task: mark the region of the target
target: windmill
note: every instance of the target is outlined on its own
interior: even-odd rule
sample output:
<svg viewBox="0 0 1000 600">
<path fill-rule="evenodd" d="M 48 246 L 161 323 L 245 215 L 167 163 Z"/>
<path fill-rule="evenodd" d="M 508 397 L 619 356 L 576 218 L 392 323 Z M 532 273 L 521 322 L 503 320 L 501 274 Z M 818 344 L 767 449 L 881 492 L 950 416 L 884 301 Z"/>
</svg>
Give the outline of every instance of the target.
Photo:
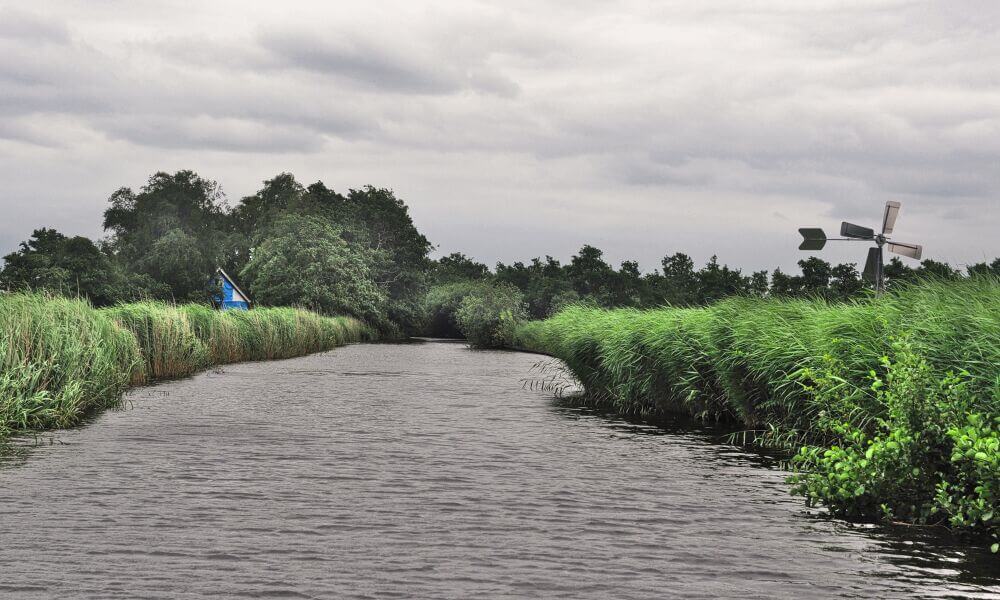
<svg viewBox="0 0 1000 600">
<path fill-rule="evenodd" d="M 883 247 L 887 245 L 889 252 L 918 260 L 922 257 L 922 246 L 914 244 L 890 241 L 889 236 L 892 232 L 901 206 L 899 202 L 891 201 L 886 203 L 883 219 L 881 233 L 876 233 L 873 229 L 842 221 L 840 233 L 841 238 L 827 238 L 823 230 L 819 228 L 800 228 L 799 231 L 804 240 L 799 247 L 800 250 L 811 251 L 821 250 L 828 241 L 873 241 L 875 246 L 870 248 L 863 273 L 863 279 L 873 284 L 877 293 L 884 292 L 884 264 Z"/>
</svg>

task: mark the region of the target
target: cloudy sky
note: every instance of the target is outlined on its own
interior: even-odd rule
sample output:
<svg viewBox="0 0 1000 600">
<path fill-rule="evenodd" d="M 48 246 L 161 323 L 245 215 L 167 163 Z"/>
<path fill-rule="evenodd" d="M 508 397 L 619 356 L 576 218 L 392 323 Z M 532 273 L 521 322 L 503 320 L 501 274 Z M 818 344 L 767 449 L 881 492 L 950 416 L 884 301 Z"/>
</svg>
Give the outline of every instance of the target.
<svg viewBox="0 0 1000 600">
<path fill-rule="evenodd" d="M 460 251 L 491 264 L 550 254 L 565 260 L 585 242 L 602 247 L 611 261 L 634 258 L 651 270 L 664 254 L 685 250 L 701 263 L 715 252 L 725 262 L 748 269 L 795 265 L 799 226 L 816 225 L 836 230 L 840 221 L 877 222 L 886 199 L 903 201 L 896 237 L 925 244 L 925 256 L 962 265 L 1000 254 L 1000 3 L 990 0 L 941 2 L 800 0 L 691 2 L 592 1 L 312 2 L 97 0 L 82 2 L 0 1 L 0 252 L 9 252 L 37 226 L 97 237 L 106 198 L 119 186 L 139 187 L 156 170 L 191 169 L 220 183 L 231 203 L 259 188 L 261 180 L 288 170 L 306 184 L 320 179 L 338 191 L 367 184 L 393 188 L 410 206 L 415 222 L 444 253 Z M 828 260 L 862 260 L 862 246 L 824 250 Z"/>
</svg>

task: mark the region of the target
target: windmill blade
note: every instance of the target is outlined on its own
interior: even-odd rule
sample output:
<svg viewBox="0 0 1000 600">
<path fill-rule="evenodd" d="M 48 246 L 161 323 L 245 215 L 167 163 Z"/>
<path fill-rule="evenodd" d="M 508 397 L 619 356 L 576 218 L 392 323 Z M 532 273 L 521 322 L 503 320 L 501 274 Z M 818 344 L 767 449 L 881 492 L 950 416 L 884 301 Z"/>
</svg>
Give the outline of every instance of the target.
<svg viewBox="0 0 1000 600">
<path fill-rule="evenodd" d="M 897 219 L 901 204 L 895 201 L 889 201 L 886 203 L 883 220 L 882 231 L 882 235 L 892 234 L 896 220 Z"/>
<path fill-rule="evenodd" d="M 799 250 L 820 250 L 824 247 L 827 240 L 825 233 L 821 228 L 800 228 L 799 231 L 804 240 L 799 247 Z"/>
<path fill-rule="evenodd" d="M 920 245 L 896 242 L 888 242 L 888 250 L 893 253 L 915 259 L 920 259 L 922 255 L 922 246 Z"/>
<path fill-rule="evenodd" d="M 861 239 L 874 239 L 875 234 L 874 230 L 847 222 L 842 222 L 840 234 L 845 237 Z"/>
<path fill-rule="evenodd" d="M 881 256 L 881 251 L 879 247 L 872 247 L 869 251 L 867 259 L 862 276 L 863 280 L 870 283 L 875 283 L 877 280 L 878 269 Z"/>
</svg>

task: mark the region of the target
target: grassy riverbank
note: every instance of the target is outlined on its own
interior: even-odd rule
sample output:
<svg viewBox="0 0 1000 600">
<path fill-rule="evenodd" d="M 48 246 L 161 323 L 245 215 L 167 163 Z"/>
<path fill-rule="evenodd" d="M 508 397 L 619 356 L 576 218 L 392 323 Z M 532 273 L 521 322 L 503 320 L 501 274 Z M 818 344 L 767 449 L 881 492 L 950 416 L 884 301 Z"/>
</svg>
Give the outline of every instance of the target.
<svg viewBox="0 0 1000 600">
<path fill-rule="evenodd" d="M 92 412 L 117 405 L 127 387 L 164 379 L 183 377 L 210 366 L 241 361 L 287 358 L 326 350 L 370 336 L 368 328 L 352 318 L 328 318 L 303 310 L 287 308 L 261 308 L 246 312 L 220 312 L 198 305 L 178 306 L 156 302 L 126 304 L 98 310 L 85 301 L 50 297 L 39 294 L 0 294 L 0 442 L 13 431 L 45 429 L 72 426 Z"/>
<path fill-rule="evenodd" d="M 992 279 L 927 284 L 878 299 L 833 305 L 821 301 L 729 299 L 705 308 L 636 311 L 570 308 L 547 320 L 520 326 L 515 345 L 561 358 L 595 398 L 629 414 L 662 411 L 684 412 L 706 419 L 726 419 L 744 423 L 761 442 L 794 450 L 795 492 L 846 517 L 940 524 L 997 536 L 1000 531 L 1000 283 Z"/>
</svg>

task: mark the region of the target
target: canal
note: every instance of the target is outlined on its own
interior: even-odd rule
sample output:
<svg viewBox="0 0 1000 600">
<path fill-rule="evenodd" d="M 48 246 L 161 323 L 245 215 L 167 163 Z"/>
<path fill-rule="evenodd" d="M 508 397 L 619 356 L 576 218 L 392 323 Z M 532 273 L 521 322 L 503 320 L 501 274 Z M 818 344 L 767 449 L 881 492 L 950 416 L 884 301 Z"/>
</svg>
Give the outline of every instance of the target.
<svg viewBox="0 0 1000 600">
<path fill-rule="evenodd" d="M 789 495 L 784 473 L 772 460 L 720 442 L 720 433 L 676 423 L 641 424 L 587 408 L 520 385 L 540 357 L 514 352 L 471 351 L 459 343 L 357 345 L 293 360 L 232 365 L 191 378 L 132 391 L 124 411 L 105 413 L 84 427 L 47 434 L 21 457 L 0 465 L 0 597 L 25 598 L 390 598 L 559 598 L 783 598 L 1000 597 L 1000 563 L 990 553 L 920 529 L 882 529 L 828 520 Z"/>
</svg>

